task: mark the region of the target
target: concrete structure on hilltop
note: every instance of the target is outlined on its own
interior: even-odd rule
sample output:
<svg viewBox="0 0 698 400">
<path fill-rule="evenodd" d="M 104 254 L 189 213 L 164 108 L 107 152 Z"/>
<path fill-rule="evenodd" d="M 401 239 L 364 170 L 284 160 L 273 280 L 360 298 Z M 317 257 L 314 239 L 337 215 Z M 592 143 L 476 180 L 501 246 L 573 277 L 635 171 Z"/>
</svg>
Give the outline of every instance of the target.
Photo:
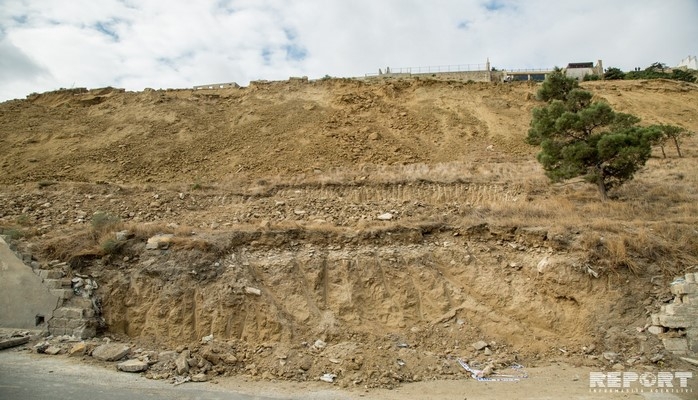
<svg viewBox="0 0 698 400">
<path fill-rule="evenodd" d="M 698 57 L 694 56 L 688 56 L 688 57 L 684 59 L 678 64 L 677 68 L 689 69 L 694 70 L 698 70 Z"/>
<path fill-rule="evenodd" d="M 582 81 L 586 75 L 596 75 L 602 77 L 604 72 L 603 67 L 602 61 L 598 60 L 596 65 L 593 64 L 593 62 L 575 63 L 569 63 L 567 67 L 564 70 L 567 77 Z"/>
</svg>

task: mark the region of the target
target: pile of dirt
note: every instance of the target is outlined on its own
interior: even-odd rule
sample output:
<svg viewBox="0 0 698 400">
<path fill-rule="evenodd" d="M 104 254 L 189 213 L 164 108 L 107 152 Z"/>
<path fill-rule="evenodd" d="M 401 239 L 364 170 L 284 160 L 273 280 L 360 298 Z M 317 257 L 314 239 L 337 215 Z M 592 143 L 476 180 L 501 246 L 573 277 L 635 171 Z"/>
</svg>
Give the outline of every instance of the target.
<svg viewBox="0 0 698 400">
<path fill-rule="evenodd" d="M 98 281 L 105 336 L 127 340 L 146 350 L 175 349 L 191 358 L 192 375 L 244 374 L 265 379 L 314 380 L 331 373 L 340 385 L 382 386 L 465 374 L 456 361 L 460 357 L 475 365 L 544 364 L 557 359 L 595 367 L 650 368 L 670 359 L 657 336 L 646 333 L 648 315 L 666 301 L 672 275 L 694 267 L 695 251 L 680 255 L 652 247 L 652 253 L 610 258 L 607 233 L 664 231 L 642 219 L 654 212 L 648 195 L 667 200 L 686 249 L 698 241 L 690 211 L 695 198 L 695 142 L 687 142 L 686 159 L 652 160 L 665 175 L 639 174 L 655 191 L 634 199 L 638 185 L 620 194 L 629 211 L 610 222 L 557 224 L 556 208 L 587 212 L 598 203 L 591 187 L 549 187 L 533 157 L 537 150 L 524 143 L 536 85 L 527 83 L 489 84 L 420 80 L 332 81 L 260 83 L 240 89 L 126 92 L 116 89 L 58 91 L 0 104 L 0 229 L 36 268 L 48 268 L 54 258 L 69 264 L 68 276 L 79 274 Z M 674 123 L 698 131 L 698 90 L 695 85 L 667 81 L 631 82 L 588 82 L 595 96 L 650 123 Z M 150 368 L 149 377 L 170 379 L 177 375 L 173 360 Z M 669 175 L 678 185 L 671 196 L 663 189 Z M 159 234 L 168 239 L 161 245 L 149 246 L 147 240 Z"/>
</svg>

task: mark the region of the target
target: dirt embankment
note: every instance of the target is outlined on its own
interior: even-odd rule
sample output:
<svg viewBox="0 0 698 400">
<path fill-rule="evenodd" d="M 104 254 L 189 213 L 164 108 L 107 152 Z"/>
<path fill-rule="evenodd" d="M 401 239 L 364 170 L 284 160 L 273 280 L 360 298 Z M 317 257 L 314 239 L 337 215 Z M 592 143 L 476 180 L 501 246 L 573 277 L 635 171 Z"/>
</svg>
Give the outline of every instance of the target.
<svg viewBox="0 0 698 400">
<path fill-rule="evenodd" d="M 653 159 L 636 180 L 617 191 L 611 204 L 601 205 L 592 189 L 582 184 L 550 187 L 533 158 L 537 150 L 523 144 L 536 87 L 528 84 L 474 84 L 420 80 L 371 81 L 331 80 L 309 83 L 287 82 L 213 91 L 149 91 L 135 94 L 112 89 L 54 92 L 0 105 L 0 226 L 41 268 L 53 259 L 69 262 L 68 274 L 86 274 L 98 281 L 106 334 L 127 337 L 144 345 L 190 348 L 194 358 L 192 372 L 214 375 L 229 373 L 307 381 L 332 372 L 341 385 L 391 386 L 397 383 L 463 374 L 456 357 L 481 365 L 507 366 L 514 362 L 543 363 L 559 358 L 592 366 L 649 366 L 663 353 L 659 339 L 643 330 L 649 313 L 667 300 L 668 282 L 678 273 L 696 268 L 697 248 L 696 138 L 685 141 L 685 158 Z M 698 90 L 695 85 L 655 81 L 588 83 L 589 89 L 621 111 L 635 113 L 649 123 L 674 123 L 698 132 Z M 174 235 L 168 248 L 146 250 L 146 239 L 160 232 Z M 175 375 L 169 363 L 151 377 Z M 482 339 L 489 345 L 477 351 L 471 344 Z M 214 340 L 202 345 L 201 339 L 210 334 Z"/>
</svg>

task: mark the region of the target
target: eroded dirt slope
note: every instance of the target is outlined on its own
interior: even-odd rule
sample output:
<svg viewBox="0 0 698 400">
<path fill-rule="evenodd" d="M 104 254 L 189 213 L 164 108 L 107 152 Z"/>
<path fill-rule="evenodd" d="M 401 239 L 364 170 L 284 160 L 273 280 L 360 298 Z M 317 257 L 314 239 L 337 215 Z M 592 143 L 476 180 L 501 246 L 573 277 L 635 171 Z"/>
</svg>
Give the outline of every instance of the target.
<svg viewBox="0 0 698 400">
<path fill-rule="evenodd" d="M 524 144 L 536 86 L 528 84 L 474 84 L 417 80 L 375 81 L 331 80 L 307 83 L 281 82 L 217 91 L 152 91 L 130 93 L 112 89 L 60 91 L 0 104 L 0 227 L 15 238 L 17 249 L 33 257 L 36 267 L 49 268 L 51 259 L 68 262 L 65 273 L 87 275 L 98 281 L 106 335 L 129 338 L 144 346 L 189 347 L 195 360 L 191 373 L 220 374 L 231 373 L 298 380 L 315 379 L 325 373 L 335 373 L 340 384 L 384 385 L 462 374 L 455 358 L 504 367 L 514 362 L 543 363 L 561 357 L 580 364 L 610 367 L 613 363 L 652 367 L 652 358 L 663 352 L 658 338 L 644 331 L 648 314 L 668 299 L 668 284 L 676 274 L 695 269 L 698 256 L 696 138 L 685 141 L 685 157 L 654 158 L 634 182 L 613 193 L 614 201 L 603 206 L 591 188 L 579 183 L 551 187 L 533 158 L 537 150 Z M 698 132 L 698 90 L 695 85 L 663 81 L 644 82 L 597 82 L 585 84 L 599 98 L 650 123 L 673 123 Z M 175 235 L 168 246 L 146 251 L 146 239 L 160 232 Z M 172 362 L 150 373 L 160 378 L 174 375 Z M 473 349 L 472 342 L 486 340 L 489 351 Z M 202 345 L 200 339 L 212 333 L 214 340 Z"/>
</svg>

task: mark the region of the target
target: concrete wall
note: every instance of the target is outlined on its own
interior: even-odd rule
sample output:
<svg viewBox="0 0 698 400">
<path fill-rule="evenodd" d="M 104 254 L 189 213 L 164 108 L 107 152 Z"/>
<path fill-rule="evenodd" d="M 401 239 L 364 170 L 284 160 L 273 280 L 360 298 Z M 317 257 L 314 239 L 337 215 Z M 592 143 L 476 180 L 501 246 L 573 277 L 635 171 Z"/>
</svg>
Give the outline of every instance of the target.
<svg viewBox="0 0 698 400">
<path fill-rule="evenodd" d="M 59 299 L 50 292 L 42 283 L 42 279 L 38 276 L 13 253 L 4 240 L 0 236 L 0 327 L 14 329 L 30 329 L 45 328 L 47 323 L 52 317 L 53 312 L 59 305 Z M 43 316 L 45 323 L 37 326 L 37 316 Z"/>
<path fill-rule="evenodd" d="M 398 78 L 421 77 L 439 80 L 453 80 L 483 82 L 488 82 L 492 81 L 491 72 L 483 70 L 481 71 L 470 71 L 448 72 L 418 73 L 385 73 L 378 75 L 367 76 L 367 78 Z"/>
<path fill-rule="evenodd" d="M 576 79 L 580 81 L 582 81 L 585 75 L 593 75 L 596 71 L 592 68 L 570 68 L 566 70 L 566 76 L 570 78 Z"/>
</svg>

